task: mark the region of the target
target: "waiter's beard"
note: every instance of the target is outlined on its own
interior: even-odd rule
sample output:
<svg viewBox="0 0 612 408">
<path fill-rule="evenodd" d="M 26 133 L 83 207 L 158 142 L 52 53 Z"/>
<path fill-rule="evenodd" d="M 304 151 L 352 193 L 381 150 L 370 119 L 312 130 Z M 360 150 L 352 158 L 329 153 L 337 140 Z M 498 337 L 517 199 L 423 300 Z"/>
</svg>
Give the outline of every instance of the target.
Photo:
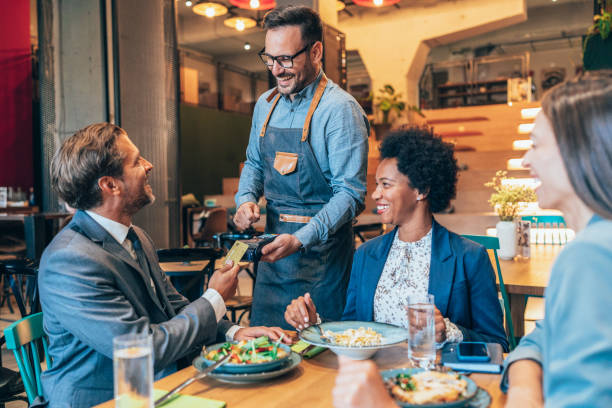
<svg viewBox="0 0 612 408">
<path fill-rule="evenodd" d="M 308 61 L 301 72 L 292 72 L 286 71 L 275 77 L 277 81 L 277 88 L 279 92 L 284 95 L 289 95 L 296 94 L 302 90 L 307 86 L 314 81 L 318 73 L 315 67 Z"/>
</svg>

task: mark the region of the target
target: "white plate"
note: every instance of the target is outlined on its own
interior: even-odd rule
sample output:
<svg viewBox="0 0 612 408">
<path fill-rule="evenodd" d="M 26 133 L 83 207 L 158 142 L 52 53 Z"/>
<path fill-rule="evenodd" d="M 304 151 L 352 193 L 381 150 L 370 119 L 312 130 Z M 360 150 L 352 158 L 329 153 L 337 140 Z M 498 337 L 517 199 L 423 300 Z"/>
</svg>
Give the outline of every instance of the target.
<svg viewBox="0 0 612 408">
<path fill-rule="evenodd" d="M 318 346 L 327 347 L 335 353 L 339 355 L 343 355 L 356 360 L 364 360 L 370 358 L 380 349 L 392 346 L 406 341 L 407 337 L 407 330 L 403 328 L 383 323 L 359 321 L 339 321 L 335 322 L 327 322 L 320 325 L 324 332 L 330 330 L 337 333 L 341 333 L 348 329 L 359 329 L 360 327 L 369 328 L 381 334 L 382 338 L 381 344 L 373 346 L 353 347 L 337 345 L 324 341 L 321 337 L 317 328 L 312 326 L 300 332 L 299 337 L 306 342 Z"/>
</svg>

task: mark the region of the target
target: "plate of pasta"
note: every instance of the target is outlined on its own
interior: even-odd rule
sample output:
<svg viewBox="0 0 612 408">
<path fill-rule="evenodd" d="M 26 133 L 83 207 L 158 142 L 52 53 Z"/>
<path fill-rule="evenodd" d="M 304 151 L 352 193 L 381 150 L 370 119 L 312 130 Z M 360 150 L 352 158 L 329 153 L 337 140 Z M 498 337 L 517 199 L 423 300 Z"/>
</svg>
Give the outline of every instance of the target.
<svg viewBox="0 0 612 408">
<path fill-rule="evenodd" d="M 389 347 L 404 342 L 407 338 L 407 331 L 403 328 L 383 323 L 359 321 L 339 321 L 335 322 L 326 322 L 319 325 L 323 333 L 323 337 L 316 326 L 309 327 L 300 332 L 299 337 L 306 342 L 318 346 L 327 347 L 335 353 L 339 355 L 343 355 L 358 360 L 367 359 L 374 355 L 379 349 Z"/>
<path fill-rule="evenodd" d="M 420 407 L 437 408 L 465 407 L 475 396 L 478 390 L 478 386 L 466 376 L 453 372 L 445 372 L 431 371 L 418 368 L 402 368 L 383 371 L 381 375 L 390 394 L 401 407 L 408 408 Z"/>
</svg>

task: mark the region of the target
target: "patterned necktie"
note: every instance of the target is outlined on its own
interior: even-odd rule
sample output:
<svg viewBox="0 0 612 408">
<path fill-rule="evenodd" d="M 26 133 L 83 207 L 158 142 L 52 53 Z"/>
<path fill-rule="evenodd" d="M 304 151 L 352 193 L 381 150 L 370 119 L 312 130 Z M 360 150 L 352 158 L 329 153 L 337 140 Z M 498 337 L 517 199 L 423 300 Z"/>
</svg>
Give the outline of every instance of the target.
<svg viewBox="0 0 612 408">
<path fill-rule="evenodd" d="M 127 235 L 127 239 L 131 241 L 133 249 L 137 257 L 138 263 L 144 273 L 149 279 L 149 282 L 154 292 L 157 296 L 157 292 L 154 283 L 152 279 L 150 270 L 148 262 L 140 241 L 133 228 L 130 228 Z"/>
</svg>

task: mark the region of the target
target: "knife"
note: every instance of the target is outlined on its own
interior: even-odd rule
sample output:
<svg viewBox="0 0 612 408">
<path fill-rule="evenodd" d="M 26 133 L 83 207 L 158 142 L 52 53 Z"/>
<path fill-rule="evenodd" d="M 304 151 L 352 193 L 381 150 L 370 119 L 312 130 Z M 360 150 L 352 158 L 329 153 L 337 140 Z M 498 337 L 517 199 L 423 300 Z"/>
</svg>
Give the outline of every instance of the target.
<svg viewBox="0 0 612 408">
<path fill-rule="evenodd" d="M 195 381 L 205 378 L 207 375 L 226 362 L 230 358 L 231 352 L 215 363 L 203 370 L 202 372 L 198 373 L 171 390 L 166 394 L 154 402 L 154 406 L 157 407 L 162 405 L 169 400 L 172 396 L 180 391 Z"/>
</svg>

